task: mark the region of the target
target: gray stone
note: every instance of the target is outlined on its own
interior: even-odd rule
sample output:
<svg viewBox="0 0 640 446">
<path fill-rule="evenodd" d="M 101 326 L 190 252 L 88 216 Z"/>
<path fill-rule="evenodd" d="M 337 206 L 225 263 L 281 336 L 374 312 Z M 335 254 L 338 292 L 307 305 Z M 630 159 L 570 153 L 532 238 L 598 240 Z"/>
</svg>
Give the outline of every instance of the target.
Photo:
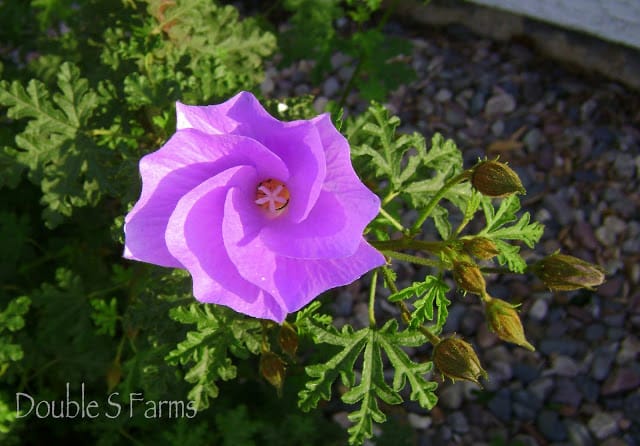
<svg viewBox="0 0 640 446">
<path fill-rule="evenodd" d="M 583 424 L 570 420 L 566 420 L 565 424 L 570 443 L 574 446 L 591 446 L 595 444 L 588 429 Z"/>
<path fill-rule="evenodd" d="M 574 377 L 580 372 L 579 367 L 577 363 L 571 358 L 567 356 L 562 355 L 558 355 L 552 359 L 552 364 L 550 372 L 551 373 L 561 376 L 570 377 Z"/>
<path fill-rule="evenodd" d="M 634 422 L 640 425 L 640 390 L 638 390 L 633 393 L 629 395 L 625 398 L 624 405 L 624 412 L 625 416 Z"/>
<path fill-rule="evenodd" d="M 604 380 L 609 374 L 611 367 L 616 355 L 618 347 L 617 341 L 597 348 L 594 353 L 594 359 L 591 370 L 591 376 L 598 381 Z"/>
<path fill-rule="evenodd" d="M 466 311 L 466 306 L 461 304 L 457 304 L 453 303 L 449 308 L 449 312 L 447 320 L 444 327 L 443 332 L 455 332 L 459 331 L 461 318 L 462 318 Z"/>
<path fill-rule="evenodd" d="M 639 367 L 634 367 L 633 366 L 621 367 L 615 370 L 602 386 L 601 390 L 601 394 L 607 396 L 634 389 L 640 386 L 640 374 Z"/>
<path fill-rule="evenodd" d="M 275 84 L 272 78 L 267 76 L 260 85 L 261 93 L 266 96 L 270 95 L 274 90 L 275 88 Z"/>
<path fill-rule="evenodd" d="M 556 337 L 552 338 L 547 338 L 542 340 L 539 344 L 539 350 L 546 355 L 550 355 L 553 353 L 561 354 L 569 356 L 574 356 L 581 347 L 579 341 L 564 337 Z"/>
<path fill-rule="evenodd" d="M 346 429 L 351 426 L 351 422 L 348 417 L 348 412 L 339 412 L 335 413 L 332 417 L 333 421 L 343 428 L 344 429 Z"/>
<path fill-rule="evenodd" d="M 341 67 L 350 63 L 352 59 L 352 57 L 346 54 L 339 51 L 336 51 L 331 57 L 331 64 L 334 69 L 337 69 Z"/>
<path fill-rule="evenodd" d="M 528 389 L 537 399 L 541 401 L 545 401 L 550 394 L 554 386 L 553 380 L 549 377 L 543 377 L 537 379 L 533 381 L 529 384 Z"/>
<path fill-rule="evenodd" d="M 616 362 L 619 364 L 625 364 L 633 362 L 636 358 L 640 352 L 640 340 L 636 336 L 632 335 L 627 335 L 620 345 L 620 349 L 616 357 Z"/>
<path fill-rule="evenodd" d="M 505 125 L 504 121 L 500 120 L 496 120 L 491 126 L 491 130 L 492 134 L 498 137 L 502 136 L 503 132 L 504 134 Z"/>
<path fill-rule="evenodd" d="M 528 316 L 535 320 L 540 321 L 545 318 L 548 310 L 548 304 L 547 300 L 543 298 L 538 298 L 534 303 L 529 310 Z"/>
<path fill-rule="evenodd" d="M 601 446 L 635 446 L 634 444 L 619 438 L 612 437 L 601 443 Z"/>
<path fill-rule="evenodd" d="M 510 444 L 518 445 L 523 446 L 539 446 L 539 442 L 533 436 L 524 434 L 519 434 L 515 436 L 514 435 L 513 440 Z"/>
<path fill-rule="evenodd" d="M 575 382 L 576 386 L 584 398 L 588 401 L 592 402 L 596 402 L 599 396 L 600 392 L 600 387 L 598 383 L 593 379 L 585 375 L 580 375 L 575 378 Z"/>
<path fill-rule="evenodd" d="M 470 104 L 469 110 L 471 114 L 475 115 L 481 112 L 485 106 L 486 96 L 484 92 L 477 90 L 471 99 Z"/>
<path fill-rule="evenodd" d="M 590 224 L 584 221 L 577 221 L 573 228 L 573 233 L 576 239 L 579 240 L 582 245 L 588 249 L 593 250 L 597 249 L 599 245 L 592 227 Z"/>
<path fill-rule="evenodd" d="M 585 338 L 589 341 L 597 341 L 603 338 L 606 332 L 605 328 L 602 324 L 594 323 L 586 327 L 585 334 Z"/>
<path fill-rule="evenodd" d="M 467 419 L 461 411 L 457 411 L 450 414 L 447 418 L 448 424 L 453 432 L 461 434 L 467 433 L 469 430 L 469 425 Z"/>
<path fill-rule="evenodd" d="M 544 138 L 542 131 L 538 128 L 533 128 L 527 132 L 523 138 L 523 141 L 527 150 L 531 153 L 535 153 L 542 143 Z"/>
<path fill-rule="evenodd" d="M 635 162 L 633 156 L 627 153 L 618 153 L 615 159 L 614 164 L 614 168 L 618 177 L 617 180 L 623 180 L 632 178 L 634 176 L 636 169 Z"/>
<path fill-rule="evenodd" d="M 541 433 L 550 441 L 555 442 L 565 441 L 567 438 L 567 430 L 558 413 L 550 410 L 542 410 L 537 417 L 537 426 Z"/>
<path fill-rule="evenodd" d="M 438 91 L 434 97 L 434 99 L 438 102 L 445 102 L 449 101 L 452 97 L 453 95 L 451 91 L 445 88 L 443 88 Z"/>
<path fill-rule="evenodd" d="M 611 246 L 615 244 L 619 235 L 625 231 L 627 226 L 625 222 L 616 216 L 610 215 L 605 218 L 602 226 L 596 229 L 595 234 L 596 238 L 605 246 Z"/>
<path fill-rule="evenodd" d="M 328 77 L 323 84 L 323 92 L 324 96 L 330 98 L 335 96 L 340 90 L 340 84 L 338 80 L 334 77 Z"/>
<path fill-rule="evenodd" d="M 512 411 L 515 417 L 518 419 L 527 421 L 534 420 L 543 403 L 530 392 L 526 390 L 520 389 L 521 390 L 514 391 L 512 395 Z"/>
<path fill-rule="evenodd" d="M 445 105 L 445 121 L 449 124 L 454 127 L 461 127 L 465 125 L 466 121 L 466 117 L 465 110 L 457 102 L 451 102 Z"/>
<path fill-rule="evenodd" d="M 539 377 L 540 373 L 538 368 L 523 362 L 517 361 L 512 367 L 513 374 L 514 378 L 525 385 L 529 384 L 531 382 L 535 379 Z"/>
<path fill-rule="evenodd" d="M 432 421 L 431 417 L 426 416 L 422 416 L 414 413 L 409 413 L 407 416 L 410 425 L 415 429 L 423 430 L 428 428 L 432 425 Z"/>
<path fill-rule="evenodd" d="M 438 403 L 444 407 L 450 409 L 454 410 L 460 408 L 464 399 L 464 384 L 461 380 L 449 385 L 440 391 L 438 395 Z"/>
<path fill-rule="evenodd" d="M 341 290 L 338 294 L 332 303 L 333 310 L 336 316 L 348 316 L 352 314 L 353 308 L 353 297 L 352 293 L 347 290 Z"/>
<path fill-rule="evenodd" d="M 501 388 L 489 402 L 487 406 L 496 417 L 505 422 L 510 421 L 511 417 L 511 409 L 512 407 L 510 391 L 506 388 Z"/>
<path fill-rule="evenodd" d="M 618 431 L 618 426 L 615 418 L 608 413 L 604 412 L 598 412 L 592 416 L 588 423 L 589 428 L 593 434 L 598 440 L 602 440 L 614 434 Z"/>
<path fill-rule="evenodd" d="M 353 75 L 355 71 L 355 67 L 353 66 L 342 66 L 338 71 L 338 76 L 342 81 L 347 82 L 350 80 Z"/>
<path fill-rule="evenodd" d="M 516 102 L 512 95 L 506 93 L 493 96 L 488 100 L 485 106 L 485 112 L 488 117 L 492 117 L 503 114 L 509 113 L 515 110 L 516 106 Z"/>
<path fill-rule="evenodd" d="M 464 336 L 471 336 L 476 333 L 480 324 L 484 323 L 484 316 L 482 312 L 478 311 L 467 311 L 461 319 L 460 324 L 460 333 Z"/>
<path fill-rule="evenodd" d="M 575 408 L 579 407 L 582 400 L 582 396 L 577 387 L 574 380 L 566 378 L 559 378 L 555 385 L 555 390 L 551 396 L 551 402 L 562 404 Z"/>
</svg>

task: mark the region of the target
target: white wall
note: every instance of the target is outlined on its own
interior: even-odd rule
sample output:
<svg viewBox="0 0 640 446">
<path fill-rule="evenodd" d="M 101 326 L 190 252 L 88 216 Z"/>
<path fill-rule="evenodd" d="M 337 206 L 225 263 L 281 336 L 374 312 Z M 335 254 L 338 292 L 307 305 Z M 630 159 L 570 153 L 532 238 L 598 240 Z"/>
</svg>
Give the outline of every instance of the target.
<svg viewBox="0 0 640 446">
<path fill-rule="evenodd" d="M 528 16 L 565 27 L 589 33 L 607 40 L 628 45 L 640 49 L 640 0 L 469 0 L 475 3 L 485 5 Z"/>
</svg>

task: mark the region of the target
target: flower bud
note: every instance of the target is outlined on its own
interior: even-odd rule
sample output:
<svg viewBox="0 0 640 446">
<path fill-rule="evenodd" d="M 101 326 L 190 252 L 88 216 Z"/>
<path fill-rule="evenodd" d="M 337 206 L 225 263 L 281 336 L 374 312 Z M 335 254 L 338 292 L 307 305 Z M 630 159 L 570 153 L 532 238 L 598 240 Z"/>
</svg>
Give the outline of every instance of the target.
<svg viewBox="0 0 640 446">
<path fill-rule="evenodd" d="M 487 160 L 479 163 L 473 170 L 471 180 L 472 186 L 484 195 L 491 197 L 504 197 L 516 193 L 520 193 L 524 194 L 526 192 L 516 172 L 505 163 Z"/>
<path fill-rule="evenodd" d="M 605 278 L 604 270 L 598 266 L 572 256 L 555 253 L 539 261 L 530 267 L 530 270 L 546 285 L 552 290 L 565 291 L 574 290 L 582 288 L 590 289 L 594 287 L 602 284 Z"/>
<path fill-rule="evenodd" d="M 283 351 L 287 354 L 293 358 L 296 354 L 298 347 L 298 336 L 294 328 L 290 324 L 285 321 L 281 327 L 279 332 L 278 339 L 279 344 Z"/>
<path fill-rule="evenodd" d="M 259 368 L 262 375 L 271 385 L 275 387 L 279 396 L 281 395 L 285 374 L 285 363 L 281 360 L 279 356 L 270 351 L 266 351 L 261 354 Z"/>
<path fill-rule="evenodd" d="M 465 380 L 473 382 L 480 385 L 478 378 L 482 376 L 487 380 L 487 372 L 481 367 L 480 362 L 472 346 L 462 339 L 455 337 L 449 337 L 443 339 L 434 347 L 433 360 L 436 366 L 444 376 L 449 377 L 452 381 L 459 380 Z"/>
<path fill-rule="evenodd" d="M 468 262 L 454 262 L 453 269 L 453 277 L 457 285 L 466 292 L 481 295 L 485 293 L 486 283 L 484 278 L 480 270 L 476 264 Z"/>
<path fill-rule="evenodd" d="M 463 247 L 467 253 L 477 258 L 484 260 L 490 259 L 499 254 L 499 252 L 494 242 L 488 238 L 480 236 L 462 240 Z"/>
<path fill-rule="evenodd" d="M 503 300 L 494 298 L 489 298 L 485 304 L 485 309 L 489 327 L 499 338 L 507 342 L 510 342 L 523 347 L 534 352 L 535 348 L 526 340 L 523 327 L 515 306 Z"/>
</svg>

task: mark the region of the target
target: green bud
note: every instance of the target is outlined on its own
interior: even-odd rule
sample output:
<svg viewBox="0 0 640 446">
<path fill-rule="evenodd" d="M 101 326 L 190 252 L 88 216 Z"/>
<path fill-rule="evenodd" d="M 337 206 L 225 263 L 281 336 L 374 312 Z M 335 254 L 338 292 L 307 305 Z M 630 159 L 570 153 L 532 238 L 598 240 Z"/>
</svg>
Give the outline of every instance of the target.
<svg viewBox="0 0 640 446">
<path fill-rule="evenodd" d="M 513 343 L 532 351 L 536 349 L 526 340 L 523 327 L 519 316 L 516 310 L 517 306 L 511 304 L 505 301 L 487 296 L 489 298 L 485 302 L 485 309 L 489 327 L 498 337 L 504 341 Z"/>
<path fill-rule="evenodd" d="M 290 324 L 285 321 L 283 325 L 280 328 L 278 339 L 279 344 L 283 351 L 294 359 L 298 348 L 298 336 L 294 328 Z"/>
<path fill-rule="evenodd" d="M 464 250 L 469 254 L 475 257 L 483 260 L 487 260 L 492 258 L 499 254 L 499 252 L 494 242 L 488 238 L 480 236 L 462 240 Z"/>
<path fill-rule="evenodd" d="M 487 160 L 481 162 L 474 167 L 471 179 L 471 183 L 476 189 L 484 195 L 491 197 L 504 197 L 516 193 L 520 193 L 524 194 L 526 192 L 516 172 L 510 168 L 507 164 L 495 160 L 491 161 Z"/>
<path fill-rule="evenodd" d="M 533 264 L 530 269 L 540 280 L 552 290 L 565 291 L 574 290 L 584 288 L 590 289 L 603 283 L 605 278 L 605 271 L 600 267 L 575 257 L 557 253 L 557 252 Z"/>
<path fill-rule="evenodd" d="M 262 375 L 271 385 L 275 387 L 279 396 L 281 396 L 285 375 L 285 364 L 279 356 L 270 351 L 266 351 L 261 354 L 259 368 Z"/>
<path fill-rule="evenodd" d="M 461 262 L 455 261 L 453 267 L 453 277 L 457 285 L 466 292 L 481 295 L 485 293 L 486 283 L 481 271 L 476 264 L 469 262 Z"/>
<path fill-rule="evenodd" d="M 472 346 L 462 339 L 452 336 L 441 340 L 434 348 L 433 359 L 435 365 L 443 375 L 449 378 L 453 381 L 458 380 L 465 380 L 473 382 L 480 385 L 479 379 L 480 375 L 487 379 L 487 372 L 481 367 L 480 362 Z"/>
</svg>

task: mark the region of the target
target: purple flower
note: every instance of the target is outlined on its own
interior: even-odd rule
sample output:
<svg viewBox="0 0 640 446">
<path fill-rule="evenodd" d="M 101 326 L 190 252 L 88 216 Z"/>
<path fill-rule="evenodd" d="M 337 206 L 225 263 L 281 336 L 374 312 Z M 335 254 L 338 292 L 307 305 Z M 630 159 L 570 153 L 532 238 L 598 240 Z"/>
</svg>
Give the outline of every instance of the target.
<svg viewBox="0 0 640 446">
<path fill-rule="evenodd" d="M 192 274 L 194 295 L 199 301 L 224 305 L 247 315 L 282 322 L 287 314 L 301 308 L 325 290 L 350 283 L 368 271 L 384 263 L 384 257 L 363 239 L 363 229 L 379 212 L 380 200 L 361 183 L 351 166 L 348 142 L 333 126 L 327 113 L 307 121 L 281 122 L 268 114 L 251 93 L 242 92 L 222 104 L 207 106 L 189 106 L 177 102 L 177 131 L 162 148 L 141 158 L 142 194 L 125 221 L 125 257 L 163 266 L 187 269 Z"/>
</svg>

